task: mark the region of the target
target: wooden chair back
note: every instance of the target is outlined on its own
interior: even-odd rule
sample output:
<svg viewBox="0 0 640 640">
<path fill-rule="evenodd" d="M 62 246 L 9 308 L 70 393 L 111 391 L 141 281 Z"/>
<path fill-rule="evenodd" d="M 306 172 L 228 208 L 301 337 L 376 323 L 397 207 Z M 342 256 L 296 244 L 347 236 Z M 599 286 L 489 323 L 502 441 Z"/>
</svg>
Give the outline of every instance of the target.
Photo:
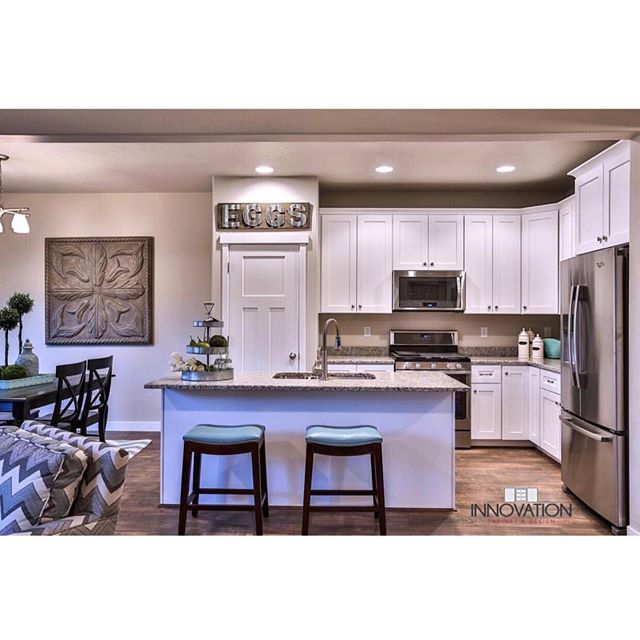
<svg viewBox="0 0 640 640">
<path fill-rule="evenodd" d="M 61 422 L 68 423 L 74 430 L 78 427 L 84 402 L 86 375 L 86 361 L 56 366 L 57 392 L 56 399 L 51 419 L 51 426 L 58 426 Z"/>
</svg>

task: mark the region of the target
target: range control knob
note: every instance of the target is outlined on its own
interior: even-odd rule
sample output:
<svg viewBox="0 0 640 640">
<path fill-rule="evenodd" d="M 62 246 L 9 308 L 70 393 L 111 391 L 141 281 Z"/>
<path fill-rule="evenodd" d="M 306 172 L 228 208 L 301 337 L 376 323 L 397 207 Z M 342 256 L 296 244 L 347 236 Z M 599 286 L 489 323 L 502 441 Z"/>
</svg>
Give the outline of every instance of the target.
<svg viewBox="0 0 640 640">
<path fill-rule="evenodd" d="M 456 369 L 461 369 L 462 367 L 463 366 L 459 363 L 458 363 L 455 365 Z"/>
<path fill-rule="evenodd" d="M 416 363 L 415 367 L 417 368 L 421 368 L 422 367 L 421 363 Z"/>
<path fill-rule="evenodd" d="M 437 368 L 437 364 L 436 363 L 432 363 L 431 365 L 431 369 L 435 369 Z"/>
<path fill-rule="evenodd" d="M 447 363 L 446 365 L 447 369 L 453 369 L 455 365 L 453 364 L 455 363 Z"/>
</svg>

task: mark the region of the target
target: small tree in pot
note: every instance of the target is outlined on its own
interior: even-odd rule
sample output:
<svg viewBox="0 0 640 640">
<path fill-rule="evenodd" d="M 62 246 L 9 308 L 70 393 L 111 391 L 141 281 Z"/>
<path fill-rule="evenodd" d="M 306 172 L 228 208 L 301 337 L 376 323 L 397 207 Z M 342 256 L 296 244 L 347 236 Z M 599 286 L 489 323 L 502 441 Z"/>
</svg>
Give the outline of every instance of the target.
<svg viewBox="0 0 640 640">
<path fill-rule="evenodd" d="M 18 326 L 20 319 L 18 312 L 14 309 L 8 307 L 0 308 L 0 330 L 4 331 L 5 345 L 5 366 L 8 366 L 9 344 L 9 332 L 13 330 Z"/>
<path fill-rule="evenodd" d="M 21 353 L 23 345 L 22 335 L 23 327 L 23 316 L 31 312 L 35 303 L 29 294 L 16 292 L 9 298 L 8 307 L 16 311 L 19 317 L 18 326 L 19 327 L 18 334 L 18 352 Z"/>
</svg>

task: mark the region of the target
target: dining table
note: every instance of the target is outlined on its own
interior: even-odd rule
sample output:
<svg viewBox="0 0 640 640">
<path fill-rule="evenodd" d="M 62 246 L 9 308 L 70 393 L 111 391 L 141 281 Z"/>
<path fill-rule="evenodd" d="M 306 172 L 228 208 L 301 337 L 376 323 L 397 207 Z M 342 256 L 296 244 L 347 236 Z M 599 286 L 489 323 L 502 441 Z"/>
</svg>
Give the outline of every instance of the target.
<svg viewBox="0 0 640 640">
<path fill-rule="evenodd" d="M 34 417 L 33 412 L 38 409 L 55 403 L 58 395 L 58 380 L 48 383 L 11 389 L 0 390 L 0 410 L 11 412 L 14 422 L 18 424 L 23 421 Z M 62 401 L 71 397 L 71 393 L 63 384 L 60 391 Z M 95 379 L 91 384 L 91 390 L 98 389 L 98 384 Z M 88 389 L 90 381 L 86 380 L 83 395 Z M 77 379 L 70 378 L 71 384 L 77 383 Z"/>
</svg>

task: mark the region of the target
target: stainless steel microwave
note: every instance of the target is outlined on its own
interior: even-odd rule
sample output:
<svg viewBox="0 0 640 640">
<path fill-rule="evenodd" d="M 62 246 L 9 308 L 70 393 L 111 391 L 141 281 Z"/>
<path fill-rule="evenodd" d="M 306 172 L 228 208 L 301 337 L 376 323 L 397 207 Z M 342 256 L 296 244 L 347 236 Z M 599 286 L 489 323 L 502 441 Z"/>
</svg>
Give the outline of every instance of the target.
<svg viewBox="0 0 640 640">
<path fill-rule="evenodd" d="M 393 311 L 464 311 L 465 305 L 465 271 L 399 271 L 395 270 L 393 274 Z"/>
</svg>

